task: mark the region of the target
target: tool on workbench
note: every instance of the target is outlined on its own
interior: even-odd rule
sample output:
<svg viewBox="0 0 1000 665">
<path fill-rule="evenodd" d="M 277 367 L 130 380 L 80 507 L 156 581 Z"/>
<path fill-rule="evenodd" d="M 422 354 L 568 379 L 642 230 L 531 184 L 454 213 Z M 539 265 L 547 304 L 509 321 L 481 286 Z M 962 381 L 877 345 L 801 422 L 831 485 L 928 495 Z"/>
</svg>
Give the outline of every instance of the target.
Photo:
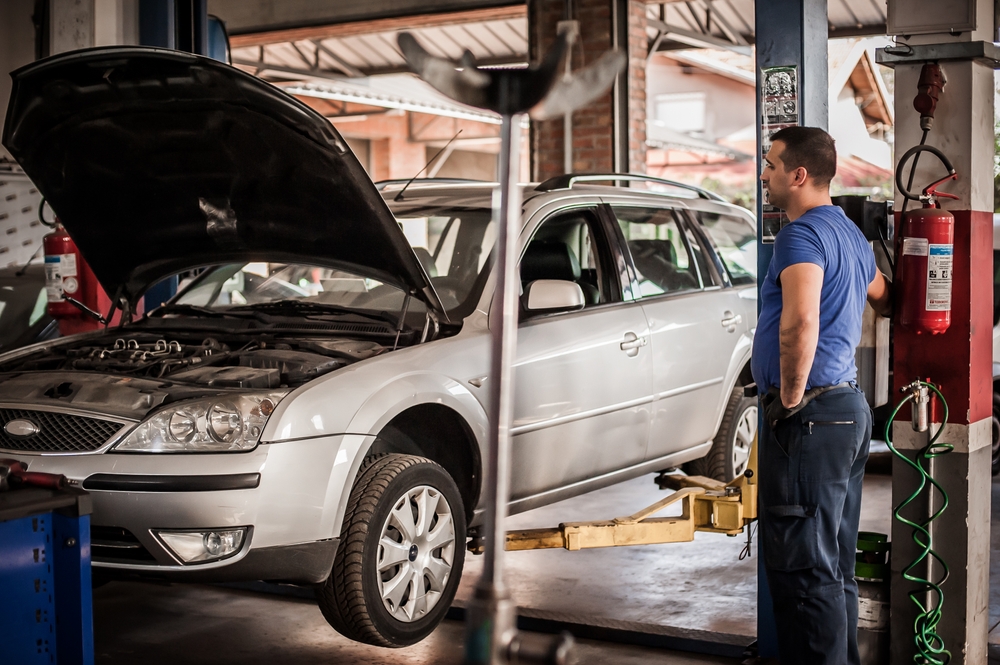
<svg viewBox="0 0 1000 665">
<path fill-rule="evenodd" d="M 13 486 L 28 485 L 53 489 L 62 489 L 66 487 L 68 479 L 63 475 L 39 472 L 29 472 L 22 462 L 11 459 L 0 459 L 0 491 L 6 491 Z"/>
</svg>

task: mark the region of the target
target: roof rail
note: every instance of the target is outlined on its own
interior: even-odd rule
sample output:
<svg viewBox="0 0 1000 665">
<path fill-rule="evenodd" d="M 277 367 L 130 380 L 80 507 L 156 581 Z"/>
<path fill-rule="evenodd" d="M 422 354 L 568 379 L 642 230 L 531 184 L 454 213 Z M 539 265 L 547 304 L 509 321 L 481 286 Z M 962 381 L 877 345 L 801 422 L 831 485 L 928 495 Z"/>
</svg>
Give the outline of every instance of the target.
<svg viewBox="0 0 1000 665">
<path fill-rule="evenodd" d="M 413 180 L 413 185 L 426 183 L 431 184 L 457 184 L 486 183 L 486 181 L 464 178 L 438 178 L 418 178 Z M 402 185 L 410 181 L 407 177 L 400 179 L 393 179 L 381 180 L 374 183 L 376 187 L 379 191 L 383 191 L 387 186 L 398 185 Z"/>
<path fill-rule="evenodd" d="M 688 190 L 697 193 L 699 197 L 710 200 L 728 202 L 724 198 L 714 193 L 699 187 L 687 184 L 656 177 L 639 174 L 566 174 L 551 178 L 539 184 L 535 189 L 543 192 L 561 189 L 571 189 L 575 183 L 582 182 L 609 181 L 634 181 L 651 182 Z"/>
</svg>

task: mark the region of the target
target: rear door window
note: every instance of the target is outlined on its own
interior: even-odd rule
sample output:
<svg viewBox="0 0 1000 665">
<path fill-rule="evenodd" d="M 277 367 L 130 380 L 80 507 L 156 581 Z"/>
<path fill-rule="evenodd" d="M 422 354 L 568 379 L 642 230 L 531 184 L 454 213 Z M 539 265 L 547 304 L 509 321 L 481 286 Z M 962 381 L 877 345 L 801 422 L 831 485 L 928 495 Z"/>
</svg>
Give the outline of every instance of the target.
<svg viewBox="0 0 1000 665">
<path fill-rule="evenodd" d="M 611 206 L 620 226 L 636 270 L 640 296 L 647 297 L 699 289 L 702 285 L 697 266 L 679 219 L 675 211 L 669 209 L 645 207 Z"/>
<path fill-rule="evenodd" d="M 732 283 L 737 286 L 756 283 L 757 274 L 757 254 L 756 229 L 744 219 L 735 216 L 699 211 L 697 214 L 700 222 L 718 250 L 718 254 L 730 275 Z"/>
</svg>

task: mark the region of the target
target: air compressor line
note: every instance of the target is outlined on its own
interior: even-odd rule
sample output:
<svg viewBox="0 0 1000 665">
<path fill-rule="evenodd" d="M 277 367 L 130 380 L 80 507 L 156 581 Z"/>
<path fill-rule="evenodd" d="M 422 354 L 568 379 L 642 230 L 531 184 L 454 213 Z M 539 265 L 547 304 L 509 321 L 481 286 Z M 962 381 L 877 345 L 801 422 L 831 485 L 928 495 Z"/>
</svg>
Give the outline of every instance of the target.
<svg viewBox="0 0 1000 665">
<path fill-rule="evenodd" d="M 929 525 L 948 508 L 949 498 L 943 487 L 930 475 L 929 465 L 932 459 L 952 452 L 954 445 L 937 442 L 947 423 L 949 414 L 947 402 L 938 388 L 929 382 L 917 381 L 919 385 L 925 386 L 934 392 L 942 402 L 944 408 L 943 421 L 940 428 L 917 454 L 916 461 L 909 459 L 893 446 L 891 439 L 891 427 L 900 409 L 915 398 L 912 393 L 906 397 L 896 406 L 885 427 L 885 440 L 891 451 L 921 475 L 917 489 L 894 509 L 893 514 L 896 520 L 912 528 L 912 539 L 921 552 L 902 572 L 903 579 L 919 585 L 908 595 L 920 610 L 914 622 L 914 643 L 916 651 L 913 660 L 917 665 L 948 665 L 952 653 L 946 649 L 943 638 L 937 633 L 937 627 L 941 619 L 944 596 L 942 586 L 949 577 L 949 569 L 943 557 L 932 549 Z M 942 495 L 942 505 L 924 521 L 918 522 L 902 516 L 901 511 L 923 494 L 926 488 L 929 494 L 935 489 Z M 943 576 L 937 581 L 926 579 L 913 571 L 921 564 L 927 564 L 931 559 L 936 560 L 943 569 Z M 930 577 L 929 566 L 926 575 Z"/>
</svg>

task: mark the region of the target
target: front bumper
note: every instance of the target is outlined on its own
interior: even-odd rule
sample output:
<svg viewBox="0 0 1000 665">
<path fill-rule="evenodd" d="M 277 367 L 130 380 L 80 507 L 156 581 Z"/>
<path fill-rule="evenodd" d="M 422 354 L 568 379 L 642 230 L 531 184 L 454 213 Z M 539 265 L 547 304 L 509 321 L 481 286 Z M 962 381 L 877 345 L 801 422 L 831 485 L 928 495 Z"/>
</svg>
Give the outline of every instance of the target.
<svg viewBox="0 0 1000 665">
<path fill-rule="evenodd" d="M 254 581 L 287 582 L 303 584 L 319 584 L 329 576 L 339 544 L 339 538 L 308 543 L 261 548 L 245 549 L 235 557 L 218 562 L 222 565 L 187 566 L 183 567 L 150 565 L 146 566 L 108 564 L 99 562 L 94 562 L 95 575 L 115 579 L 157 579 L 167 581 L 196 582 L 205 583 Z"/>
<path fill-rule="evenodd" d="M 29 470 L 64 474 L 75 485 L 88 490 L 93 500 L 93 568 L 112 574 L 204 582 L 257 580 L 261 579 L 316 583 L 322 581 L 329 573 L 337 547 L 340 503 L 350 486 L 350 468 L 357 437 L 333 436 L 292 442 L 263 444 L 246 453 L 208 454 L 161 454 L 113 453 L 74 455 L 40 455 L 0 452 L 0 456 L 14 458 L 26 463 Z M 219 530 L 243 527 L 248 529 L 240 550 L 227 558 L 184 565 L 156 535 L 159 530 Z"/>
</svg>

